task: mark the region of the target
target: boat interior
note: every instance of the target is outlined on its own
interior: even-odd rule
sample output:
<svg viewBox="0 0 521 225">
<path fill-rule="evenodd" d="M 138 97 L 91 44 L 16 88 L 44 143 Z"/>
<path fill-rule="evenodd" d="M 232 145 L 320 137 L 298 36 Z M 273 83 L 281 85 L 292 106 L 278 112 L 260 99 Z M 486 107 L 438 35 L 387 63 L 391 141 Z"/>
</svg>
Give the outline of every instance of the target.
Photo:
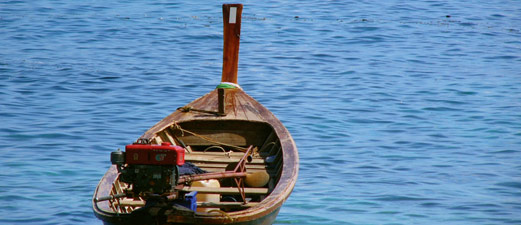
<svg viewBox="0 0 521 225">
<path fill-rule="evenodd" d="M 201 169 L 210 173 L 215 172 L 224 172 L 234 168 L 242 158 L 247 158 L 245 165 L 247 174 L 261 174 L 253 177 L 253 181 L 246 181 L 242 191 L 233 178 L 225 178 L 221 179 L 187 183 L 181 187 L 175 187 L 179 192 L 186 193 L 197 190 L 197 213 L 233 212 L 243 210 L 257 205 L 270 194 L 276 185 L 280 176 L 283 164 L 282 152 L 280 142 L 272 127 L 267 123 L 236 120 L 196 120 L 176 123 L 159 132 L 151 141 L 152 144 L 160 144 L 164 142 L 168 142 L 185 147 L 185 162 L 189 162 Z M 110 199 L 110 207 L 117 213 L 129 213 L 145 205 L 144 199 L 126 198 Z M 129 185 L 116 179 L 111 192 L 112 196 L 123 192 Z M 245 157 L 245 150 L 252 146 L 250 153 Z"/>
</svg>

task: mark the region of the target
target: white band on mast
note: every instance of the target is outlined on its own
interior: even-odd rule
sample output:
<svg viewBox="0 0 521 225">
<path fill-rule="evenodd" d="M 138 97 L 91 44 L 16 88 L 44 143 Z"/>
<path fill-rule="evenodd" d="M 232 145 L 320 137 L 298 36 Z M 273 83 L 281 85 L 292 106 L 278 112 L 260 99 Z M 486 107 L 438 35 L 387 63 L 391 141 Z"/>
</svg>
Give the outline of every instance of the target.
<svg viewBox="0 0 521 225">
<path fill-rule="evenodd" d="M 236 22 L 237 7 L 230 7 L 229 22 L 231 24 L 235 24 Z"/>
</svg>

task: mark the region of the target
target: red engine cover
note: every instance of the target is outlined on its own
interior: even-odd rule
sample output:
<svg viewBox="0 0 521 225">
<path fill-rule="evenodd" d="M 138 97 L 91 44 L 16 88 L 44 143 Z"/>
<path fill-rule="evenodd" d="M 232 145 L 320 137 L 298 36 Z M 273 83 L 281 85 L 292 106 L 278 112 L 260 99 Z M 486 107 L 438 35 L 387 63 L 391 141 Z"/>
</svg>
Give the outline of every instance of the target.
<svg viewBox="0 0 521 225">
<path fill-rule="evenodd" d="M 161 145 L 132 144 L 126 146 L 126 154 L 125 160 L 127 164 L 134 164 L 157 165 L 176 165 L 180 166 L 184 164 L 184 160 L 185 152 L 183 148 L 179 146 L 171 145 L 171 143 L 166 142 Z"/>
</svg>

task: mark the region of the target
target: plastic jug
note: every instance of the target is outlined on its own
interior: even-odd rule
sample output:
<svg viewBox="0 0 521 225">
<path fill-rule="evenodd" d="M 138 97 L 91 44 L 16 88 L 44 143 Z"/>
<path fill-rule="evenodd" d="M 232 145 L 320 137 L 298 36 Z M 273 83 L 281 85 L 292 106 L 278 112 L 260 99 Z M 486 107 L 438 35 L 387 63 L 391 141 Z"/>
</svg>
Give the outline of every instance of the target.
<svg viewBox="0 0 521 225">
<path fill-rule="evenodd" d="M 220 201 L 220 194 L 202 194 L 200 191 L 198 195 L 197 193 L 197 202 L 206 202 L 219 203 Z M 219 188 L 220 184 L 218 180 L 214 179 L 210 179 L 208 180 L 196 181 L 192 182 L 192 187 L 210 187 Z M 207 212 L 211 210 L 220 209 L 218 208 L 204 208 L 198 207 L 196 212 Z"/>
</svg>

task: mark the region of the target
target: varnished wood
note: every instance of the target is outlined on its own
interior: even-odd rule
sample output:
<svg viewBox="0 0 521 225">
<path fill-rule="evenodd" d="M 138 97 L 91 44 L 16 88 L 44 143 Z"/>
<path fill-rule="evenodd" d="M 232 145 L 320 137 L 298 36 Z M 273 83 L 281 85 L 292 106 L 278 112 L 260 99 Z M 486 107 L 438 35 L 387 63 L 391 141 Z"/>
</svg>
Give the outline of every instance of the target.
<svg viewBox="0 0 521 225">
<path fill-rule="evenodd" d="M 238 84 L 237 77 L 240 37 L 241 21 L 243 4 L 223 4 L 223 21 L 224 25 L 223 34 L 224 41 L 223 52 L 222 82 L 228 82 Z"/>
</svg>

